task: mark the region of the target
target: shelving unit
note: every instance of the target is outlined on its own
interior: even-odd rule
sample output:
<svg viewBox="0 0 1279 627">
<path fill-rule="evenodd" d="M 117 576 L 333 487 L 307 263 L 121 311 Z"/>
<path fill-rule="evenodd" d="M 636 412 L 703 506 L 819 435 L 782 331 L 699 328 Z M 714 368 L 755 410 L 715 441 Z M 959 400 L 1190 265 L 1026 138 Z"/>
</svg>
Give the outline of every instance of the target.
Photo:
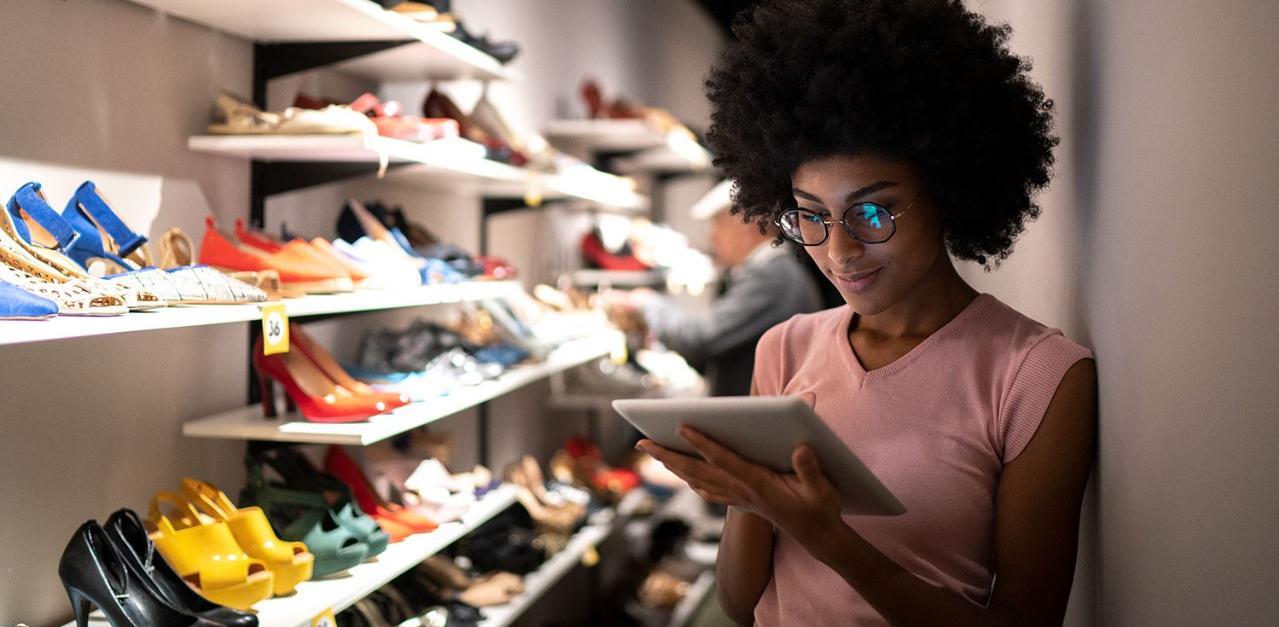
<svg viewBox="0 0 1279 627">
<path fill-rule="evenodd" d="M 301 583 L 293 595 L 265 600 L 255 605 L 261 627 L 308 627 L 312 619 L 326 610 L 332 610 L 335 614 L 348 607 L 429 557 L 437 553 L 514 504 L 516 499 L 514 486 L 504 485 L 486 494 L 458 521 L 444 524 L 430 533 L 413 535 L 399 542 L 391 544 L 384 553 L 339 575 Z M 96 612 L 91 617 L 91 624 L 106 625 L 105 617 Z M 65 627 L 76 626 L 73 621 Z"/>
<path fill-rule="evenodd" d="M 570 540 L 566 548 L 552 557 L 538 569 L 524 577 L 525 591 L 508 604 L 484 609 L 485 618 L 479 623 L 480 627 L 507 627 L 513 623 L 554 585 L 582 561 L 583 556 L 606 539 L 614 531 L 616 519 L 587 525 L 577 532 Z"/>
<path fill-rule="evenodd" d="M 44 321 L 0 321 L 0 345 L 8 345 L 178 328 L 249 322 L 262 319 L 261 309 L 259 304 L 176 306 L 148 312 L 136 312 L 116 317 L 85 317 L 63 316 Z M 432 285 L 406 289 L 386 290 L 359 290 L 345 294 L 314 295 L 282 301 L 290 318 L 298 318 L 485 300 L 512 295 L 521 291 L 520 283 L 512 281 L 477 281 L 450 285 Z"/>
<path fill-rule="evenodd" d="M 628 174 L 668 174 L 704 171 L 710 168 L 711 154 L 691 137 L 682 133 L 664 133 L 643 120 L 635 119 L 579 119 L 575 120 L 555 120 L 548 123 L 544 131 L 547 139 L 562 149 L 581 158 L 591 160 L 599 164 L 605 161 L 611 162 L 615 170 Z"/>
<path fill-rule="evenodd" d="M 306 422 L 296 415 L 273 419 L 265 419 L 259 406 L 253 405 L 185 423 L 182 430 L 187 437 L 273 441 L 364 446 L 386 439 L 476 406 L 534 382 L 608 354 L 620 339 L 614 332 L 599 336 L 572 341 L 554 350 L 544 363 L 514 367 L 496 379 L 458 390 L 447 396 L 413 404 L 373 418 L 369 422 L 335 424 Z"/>
<path fill-rule="evenodd" d="M 464 139 L 449 139 L 418 143 L 377 136 L 342 135 L 312 136 L 264 135 L 259 136 L 195 136 L 188 139 L 188 147 L 194 151 L 271 163 L 344 164 L 354 163 L 371 164 L 368 173 L 376 172 L 378 164 L 408 164 L 408 167 L 391 169 L 387 175 L 395 180 L 414 182 L 425 187 L 440 186 L 455 187 L 466 186 L 469 190 L 486 196 L 504 198 L 523 198 L 533 194 L 549 199 L 572 198 L 586 200 L 622 209 L 643 209 L 648 199 L 634 191 L 633 181 L 594 170 L 582 170 L 564 174 L 543 173 L 485 159 L 483 146 Z"/>
<path fill-rule="evenodd" d="M 651 287 L 661 285 L 664 280 L 660 272 L 652 271 L 617 271 L 584 269 L 570 272 L 569 277 L 573 284 L 577 286 L 600 286 L 607 285 L 615 287 Z"/>
<path fill-rule="evenodd" d="M 516 77 L 492 57 L 431 26 L 421 24 L 408 17 L 386 10 L 366 0 L 223 0 L 132 0 L 158 11 L 249 40 L 271 44 L 301 44 L 315 42 L 345 42 L 353 53 L 362 45 L 370 51 L 333 66 L 336 71 L 361 78 L 376 80 L 445 80 L 456 79 L 509 80 Z"/>
</svg>

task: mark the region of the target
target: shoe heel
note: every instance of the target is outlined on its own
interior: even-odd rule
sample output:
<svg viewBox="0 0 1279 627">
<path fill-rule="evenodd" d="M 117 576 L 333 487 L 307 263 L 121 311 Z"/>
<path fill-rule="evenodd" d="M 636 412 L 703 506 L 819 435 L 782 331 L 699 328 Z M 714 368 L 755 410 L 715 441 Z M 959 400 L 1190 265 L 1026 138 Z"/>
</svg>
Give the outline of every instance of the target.
<svg viewBox="0 0 1279 627">
<path fill-rule="evenodd" d="M 76 627 L 88 627 L 88 622 L 92 607 L 92 602 L 80 592 L 73 588 L 67 588 L 66 590 L 74 611 Z"/>
<path fill-rule="evenodd" d="M 285 399 L 286 411 L 291 414 L 295 414 L 299 412 L 298 411 L 296 402 L 291 395 L 285 393 Z"/>
<path fill-rule="evenodd" d="M 257 373 L 258 379 L 259 389 L 264 418 L 277 418 L 277 412 L 274 394 L 274 387 L 273 382 L 269 376 L 260 371 Z"/>
</svg>

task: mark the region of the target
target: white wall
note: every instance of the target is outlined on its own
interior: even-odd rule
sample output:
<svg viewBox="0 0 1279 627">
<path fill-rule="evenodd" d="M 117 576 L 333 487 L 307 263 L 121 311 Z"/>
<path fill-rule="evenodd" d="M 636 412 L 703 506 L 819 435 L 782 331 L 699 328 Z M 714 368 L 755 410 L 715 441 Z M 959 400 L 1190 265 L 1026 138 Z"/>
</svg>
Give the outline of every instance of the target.
<svg viewBox="0 0 1279 627">
<path fill-rule="evenodd" d="M 1266 1 L 978 1 L 973 5 L 1014 25 L 1014 47 L 1035 57 L 1040 78 L 1058 104 L 1064 139 L 1055 184 L 1044 198 L 1045 216 L 1029 229 L 1012 258 L 997 273 L 965 272 L 979 287 L 1092 346 L 1098 358 L 1100 382 L 1100 446 L 1070 624 L 1141 625 L 1265 625 L 1279 623 L 1279 542 L 1274 533 L 1279 507 L 1276 485 L 1279 401 L 1273 355 L 1279 346 L 1273 323 L 1279 300 L 1275 287 L 1279 266 L 1272 240 L 1279 231 L 1275 170 L 1279 163 L 1279 80 L 1278 4 Z"/>
</svg>

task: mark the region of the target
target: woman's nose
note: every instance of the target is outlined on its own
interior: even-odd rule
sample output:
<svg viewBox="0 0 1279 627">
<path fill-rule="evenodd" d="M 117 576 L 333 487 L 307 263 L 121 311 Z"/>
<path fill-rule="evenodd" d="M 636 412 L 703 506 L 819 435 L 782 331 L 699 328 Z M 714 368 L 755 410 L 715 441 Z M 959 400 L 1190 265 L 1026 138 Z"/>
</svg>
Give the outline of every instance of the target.
<svg viewBox="0 0 1279 627">
<path fill-rule="evenodd" d="M 842 224 L 837 223 L 832 225 L 826 245 L 826 252 L 835 269 L 846 269 L 854 264 L 865 252 L 865 244 L 853 238 Z"/>
</svg>

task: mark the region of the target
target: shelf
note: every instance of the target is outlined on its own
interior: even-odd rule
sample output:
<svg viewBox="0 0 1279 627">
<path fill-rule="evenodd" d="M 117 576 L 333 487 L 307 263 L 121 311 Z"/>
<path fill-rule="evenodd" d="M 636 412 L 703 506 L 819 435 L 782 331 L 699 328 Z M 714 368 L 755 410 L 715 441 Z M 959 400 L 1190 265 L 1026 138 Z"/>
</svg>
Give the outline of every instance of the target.
<svg viewBox="0 0 1279 627">
<path fill-rule="evenodd" d="M 582 269 L 568 273 L 574 286 L 597 286 L 606 284 L 613 287 L 653 287 L 663 284 L 664 278 L 660 273 L 653 271 L 618 271 L 587 269 Z"/>
<path fill-rule="evenodd" d="M 635 119 L 564 119 L 549 121 L 543 132 L 549 141 L 567 150 L 582 149 L 593 151 L 624 152 L 634 151 L 664 146 L 667 140 L 664 134 L 643 120 Z"/>
<path fill-rule="evenodd" d="M 439 552 L 515 503 L 515 489 L 509 485 L 504 485 L 484 495 L 459 521 L 444 524 L 430 533 L 413 535 L 397 543 L 393 543 L 384 553 L 351 569 L 345 574 L 299 584 L 295 594 L 263 601 L 255 605 L 261 627 L 309 627 L 312 619 L 328 608 L 335 614 L 348 607 L 433 555 Z M 106 619 L 96 610 L 90 617 L 90 624 L 106 625 Z M 74 621 L 65 627 L 75 627 Z"/>
<path fill-rule="evenodd" d="M 627 173 L 680 173 L 705 171 L 711 168 L 711 155 L 691 134 L 681 129 L 665 134 L 642 120 L 581 119 L 577 120 L 557 120 L 549 122 L 545 131 L 547 139 L 562 149 L 583 159 L 594 160 L 598 153 L 634 153 L 613 158 L 612 165 L 617 171 Z"/>
<path fill-rule="evenodd" d="M 429 25 L 420 24 L 408 17 L 384 9 L 368 0 L 168 0 L 132 0 L 137 3 L 180 18 L 256 42 L 285 43 L 398 41 L 412 42 L 386 51 L 363 56 L 333 66 L 336 71 L 372 80 L 440 80 L 459 79 L 508 80 L 515 76 L 491 56 Z"/>
<path fill-rule="evenodd" d="M 673 610 L 669 623 L 670 627 L 684 627 L 690 623 L 707 598 L 715 589 L 715 575 L 713 569 L 701 573 L 690 587 L 686 595 Z"/>
<path fill-rule="evenodd" d="M 232 305 L 175 306 L 153 311 L 130 313 L 122 316 L 97 318 L 64 316 L 42 321 L 0 321 L 0 345 L 19 344 L 146 331 L 247 322 L 261 319 L 260 305 L 256 304 Z M 514 295 L 523 289 L 516 281 L 477 281 L 452 285 L 432 285 L 408 289 L 386 290 L 359 290 L 345 294 L 315 295 L 282 301 L 290 317 L 296 318 L 484 300 Z"/>
<path fill-rule="evenodd" d="M 374 417 L 367 422 L 335 424 L 306 422 L 296 415 L 270 419 L 263 418 L 260 405 L 252 405 L 186 423 L 181 430 L 185 436 L 194 437 L 242 440 L 258 440 L 363 446 L 368 445 L 447 417 L 506 394 L 525 385 L 588 362 L 608 354 L 619 339 L 617 333 L 606 333 L 599 336 L 571 341 L 553 350 L 545 362 L 515 367 L 496 379 L 458 390 L 446 396 L 414 404 Z"/>
<path fill-rule="evenodd" d="M 524 577 L 525 591 L 507 604 L 483 609 L 485 617 L 479 624 L 480 627 L 507 627 L 512 624 L 553 586 L 582 561 L 583 556 L 602 542 L 611 534 L 614 528 L 614 521 L 609 521 L 587 525 L 571 538 L 565 549 L 553 556 L 538 569 Z"/>
<path fill-rule="evenodd" d="M 625 209 L 642 209 L 648 206 L 648 199 L 633 190 L 633 181 L 593 170 L 578 171 L 562 174 L 549 174 L 512 166 L 483 158 L 484 148 L 478 144 L 462 139 L 439 140 L 423 144 L 376 136 L 340 135 L 320 136 L 253 135 L 249 136 L 195 136 L 188 139 L 188 147 L 193 151 L 268 162 L 412 164 L 391 170 L 386 174 L 389 179 L 428 186 L 468 187 L 489 196 L 521 198 L 533 195 L 546 198 L 576 198 Z"/>
</svg>

